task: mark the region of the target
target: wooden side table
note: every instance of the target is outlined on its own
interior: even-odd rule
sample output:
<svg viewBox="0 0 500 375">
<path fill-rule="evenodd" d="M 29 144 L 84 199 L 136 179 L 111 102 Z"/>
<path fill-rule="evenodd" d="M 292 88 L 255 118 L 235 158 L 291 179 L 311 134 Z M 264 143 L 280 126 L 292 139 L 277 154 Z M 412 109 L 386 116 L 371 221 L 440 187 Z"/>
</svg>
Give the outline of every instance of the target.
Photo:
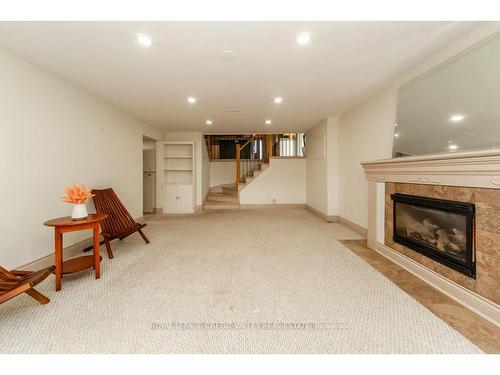
<svg viewBox="0 0 500 375">
<path fill-rule="evenodd" d="M 54 227 L 55 237 L 55 260 L 56 292 L 61 290 L 62 279 L 63 275 L 77 272 L 92 268 L 94 268 L 96 279 L 100 279 L 100 265 L 99 230 L 99 226 L 101 221 L 107 218 L 107 214 L 90 214 L 85 220 L 74 220 L 69 217 L 63 217 L 50 220 L 44 223 L 45 226 Z M 74 258 L 67 261 L 63 262 L 62 258 L 63 244 L 63 233 L 65 233 L 93 229 L 93 255 Z"/>
</svg>

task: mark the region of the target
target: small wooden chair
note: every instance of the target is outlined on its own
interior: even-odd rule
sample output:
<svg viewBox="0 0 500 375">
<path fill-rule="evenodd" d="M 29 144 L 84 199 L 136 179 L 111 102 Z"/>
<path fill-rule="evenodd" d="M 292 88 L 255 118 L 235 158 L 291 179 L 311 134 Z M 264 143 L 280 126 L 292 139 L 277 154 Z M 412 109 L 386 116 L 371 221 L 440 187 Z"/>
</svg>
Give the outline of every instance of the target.
<svg viewBox="0 0 500 375">
<path fill-rule="evenodd" d="M 137 223 L 132 217 L 115 193 L 112 188 L 109 188 L 100 190 L 94 189 L 92 191 L 94 205 L 97 213 L 103 213 L 109 216 L 101 222 L 101 228 L 109 259 L 113 259 L 113 253 L 109 242 L 117 238 L 122 239 L 136 232 L 140 234 L 146 243 L 150 243 L 148 239 L 142 231 L 146 224 Z"/>
<path fill-rule="evenodd" d="M 34 289 L 34 287 L 50 275 L 55 268 L 54 266 L 49 267 L 38 271 L 23 271 L 17 270 L 9 271 L 0 266 L 0 304 L 20 294 L 26 293 L 42 304 L 46 304 L 51 300 L 44 295 Z"/>
</svg>

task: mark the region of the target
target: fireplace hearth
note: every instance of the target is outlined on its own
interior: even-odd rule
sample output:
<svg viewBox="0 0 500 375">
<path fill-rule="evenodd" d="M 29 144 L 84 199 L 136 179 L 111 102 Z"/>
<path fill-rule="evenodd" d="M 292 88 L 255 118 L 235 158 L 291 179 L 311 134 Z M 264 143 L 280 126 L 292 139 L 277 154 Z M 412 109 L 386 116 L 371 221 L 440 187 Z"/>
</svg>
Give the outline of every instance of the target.
<svg viewBox="0 0 500 375">
<path fill-rule="evenodd" d="M 391 195 L 393 202 L 393 240 L 469 277 L 475 278 L 474 230 L 475 210 L 474 204 L 454 201 L 430 198 L 396 193 Z"/>
</svg>

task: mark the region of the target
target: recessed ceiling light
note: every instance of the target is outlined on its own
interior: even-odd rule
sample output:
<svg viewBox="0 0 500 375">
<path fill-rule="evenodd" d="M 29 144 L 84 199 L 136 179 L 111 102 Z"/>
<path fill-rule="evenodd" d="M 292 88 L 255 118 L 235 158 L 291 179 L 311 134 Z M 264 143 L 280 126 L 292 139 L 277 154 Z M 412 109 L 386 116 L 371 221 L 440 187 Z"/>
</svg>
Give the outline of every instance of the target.
<svg viewBox="0 0 500 375">
<path fill-rule="evenodd" d="M 460 122 L 464 120 L 465 116 L 460 114 L 455 114 L 450 117 L 450 121 L 455 122 Z"/>
<path fill-rule="evenodd" d="M 148 35 L 143 33 L 138 33 L 140 34 L 136 34 L 136 39 L 139 44 L 143 46 L 148 47 L 152 45 L 153 41 L 152 37 Z"/>
<path fill-rule="evenodd" d="M 451 144 L 447 147 L 451 150 L 454 150 L 458 149 L 458 146 L 455 144 Z"/>
<path fill-rule="evenodd" d="M 235 52 L 230 50 L 226 50 L 221 53 L 223 59 L 227 60 L 231 60 L 234 59 L 235 55 Z"/>
<path fill-rule="evenodd" d="M 396 138 L 400 137 L 399 136 L 399 133 L 395 133 L 394 136 Z"/>
<path fill-rule="evenodd" d="M 213 122 L 210 120 L 206 120 L 206 125 L 210 125 L 208 126 L 213 125 Z"/>
<path fill-rule="evenodd" d="M 298 44 L 303 45 L 305 45 L 309 43 L 311 39 L 310 33 L 308 32 L 303 32 L 298 35 L 296 40 Z"/>
<path fill-rule="evenodd" d="M 274 103 L 279 104 L 281 104 L 283 102 L 283 98 L 281 97 L 278 97 L 274 98 Z"/>
<path fill-rule="evenodd" d="M 272 121 L 270 120 L 266 120 L 265 123 L 267 125 L 271 125 L 272 123 Z"/>
<path fill-rule="evenodd" d="M 194 97 L 191 96 L 187 98 L 188 103 L 195 104 L 197 101 L 198 100 Z"/>
<path fill-rule="evenodd" d="M 396 127 L 399 125 L 396 123 L 393 125 Z"/>
</svg>

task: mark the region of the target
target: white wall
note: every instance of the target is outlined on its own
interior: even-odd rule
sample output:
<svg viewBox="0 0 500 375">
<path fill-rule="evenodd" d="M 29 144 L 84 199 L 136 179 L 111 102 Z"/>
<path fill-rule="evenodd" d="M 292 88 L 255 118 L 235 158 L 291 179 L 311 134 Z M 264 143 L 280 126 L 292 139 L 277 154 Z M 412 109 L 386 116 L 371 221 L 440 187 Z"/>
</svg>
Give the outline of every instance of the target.
<svg viewBox="0 0 500 375">
<path fill-rule="evenodd" d="M 327 117 L 327 138 L 326 136 L 327 144 L 326 156 L 327 158 L 326 162 L 327 174 L 327 215 L 339 215 L 339 203 L 338 199 L 339 195 L 339 167 L 340 169 L 339 160 L 340 156 L 339 143 L 339 119 L 335 116 Z"/>
<path fill-rule="evenodd" d="M 113 187 L 134 218 L 142 216 L 143 193 L 142 188 L 142 167 L 143 134 L 161 140 L 162 132 L 139 121 L 68 83 L 5 52 L 0 51 L 0 122 L 1 126 L 0 149 L 0 168 L 3 177 L 0 186 L 1 217 L 0 230 L 0 265 L 9 268 L 14 268 L 53 253 L 53 228 L 43 227 L 43 222 L 51 218 L 70 215 L 71 205 L 61 202 L 65 186 L 74 183 L 82 183 L 91 188 Z M 65 246 L 87 238 L 90 234 L 86 233 L 64 235 Z M 89 210 L 94 210 L 90 203 Z"/>
<path fill-rule="evenodd" d="M 328 209 L 327 190 L 327 164 L 326 160 L 327 134 L 327 119 L 306 132 L 306 204 L 321 212 L 326 213 Z"/>
<path fill-rule="evenodd" d="M 246 187 L 240 193 L 240 204 L 304 204 L 306 196 L 305 185 L 306 159 L 271 159 L 269 166 Z"/>
<path fill-rule="evenodd" d="M 340 139 L 339 146 L 340 150 L 339 167 L 339 214 L 344 218 L 367 229 L 368 221 L 368 185 L 364 171 L 360 164 L 361 161 L 387 158 L 391 157 L 397 91 L 392 88 L 379 94 L 352 111 L 341 116 L 339 132 Z"/>
<path fill-rule="evenodd" d="M 306 133 L 306 204 L 311 207 L 327 215 L 338 215 L 339 211 L 338 199 L 339 189 L 339 124 L 337 116 L 331 116 L 326 119 Z"/>
<path fill-rule="evenodd" d="M 210 163 L 210 188 L 218 185 L 235 183 L 236 178 L 236 161 L 231 161 L 219 160 L 221 161 L 212 160 Z"/>
<path fill-rule="evenodd" d="M 201 148 L 206 148 L 202 132 L 174 132 L 166 131 L 166 141 L 190 141 L 194 142 L 194 164 L 195 172 L 194 170 L 195 178 L 194 184 L 195 194 L 195 204 L 200 207 L 203 203 L 204 195 L 203 172 L 203 149 Z"/>
<path fill-rule="evenodd" d="M 339 120 L 340 158 L 339 179 L 340 183 L 339 210 L 341 216 L 361 226 L 366 228 L 368 224 L 368 184 L 360 163 L 364 161 L 388 158 L 392 155 L 393 134 L 396 110 L 397 94 L 399 87 L 447 59 L 452 57 L 495 32 L 500 31 L 500 22 L 487 24 L 471 33 L 465 35 L 459 40 L 420 64 L 414 69 L 399 77 L 384 89 L 360 105 L 341 115 Z"/>
</svg>

